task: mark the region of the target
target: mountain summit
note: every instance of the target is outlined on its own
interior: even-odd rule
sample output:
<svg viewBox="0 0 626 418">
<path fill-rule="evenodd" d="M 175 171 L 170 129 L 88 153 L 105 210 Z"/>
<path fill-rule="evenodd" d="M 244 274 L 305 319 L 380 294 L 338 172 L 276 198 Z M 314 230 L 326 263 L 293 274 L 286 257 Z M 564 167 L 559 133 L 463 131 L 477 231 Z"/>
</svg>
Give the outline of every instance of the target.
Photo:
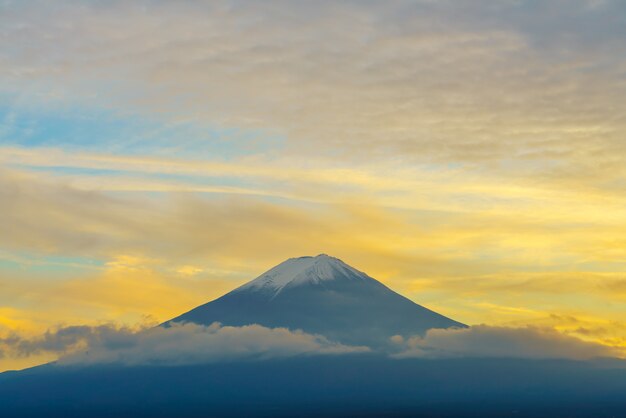
<svg viewBox="0 0 626 418">
<path fill-rule="evenodd" d="M 365 274 L 355 269 L 336 258 L 323 254 L 314 257 L 310 256 L 289 259 L 271 269 L 257 278 L 245 284 L 235 291 L 259 291 L 276 296 L 285 288 L 289 289 L 298 286 L 310 284 L 323 284 L 323 282 L 336 281 L 361 281 L 374 280 Z"/>
<path fill-rule="evenodd" d="M 378 281 L 338 259 L 324 254 L 313 257 L 309 256 L 289 259 L 267 271 L 257 278 L 213 301 L 198 307 L 167 322 L 165 326 L 173 322 L 190 322 L 207 325 L 215 322 L 235 326 L 258 324 L 268 327 L 285 327 L 293 330 L 300 329 L 308 333 L 321 334 L 332 340 L 348 344 L 368 345 L 374 347 L 386 345 L 393 334 L 406 336 L 421 334 L 432 328 L 466 327 L 461 324 L 415 303 L 393 291 Z"/>
</svg>

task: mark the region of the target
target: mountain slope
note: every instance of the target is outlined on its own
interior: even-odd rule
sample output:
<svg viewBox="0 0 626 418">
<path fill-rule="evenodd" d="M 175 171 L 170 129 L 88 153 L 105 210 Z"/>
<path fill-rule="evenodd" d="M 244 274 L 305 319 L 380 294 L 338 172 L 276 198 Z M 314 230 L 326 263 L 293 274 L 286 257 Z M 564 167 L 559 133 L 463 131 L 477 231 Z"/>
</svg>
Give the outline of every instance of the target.
<svg viewBox="0 0 626 418">
<path fill-rule="evenodd" d="M 335 258 L 323 254 L 315 257 L 303 257 L 290 259 L 271 269 L 252 281 L 213 301 L 198 307 L 169 321 L 165 325 L 171 322 L 190 322 L 207 325 L 217 321 L 225 325 L 239 326 L 254 323 L 269 327 L 285 327 L 323 335 L 332 340 L 348 344 L 363 344 L 375 347 L 388 344 L 390 336 L 423 334 L 427 330 L 433 328 L 466 327 L 460 323 L 425 308 L 394 292 L 376 280 Z"/>
</svg>

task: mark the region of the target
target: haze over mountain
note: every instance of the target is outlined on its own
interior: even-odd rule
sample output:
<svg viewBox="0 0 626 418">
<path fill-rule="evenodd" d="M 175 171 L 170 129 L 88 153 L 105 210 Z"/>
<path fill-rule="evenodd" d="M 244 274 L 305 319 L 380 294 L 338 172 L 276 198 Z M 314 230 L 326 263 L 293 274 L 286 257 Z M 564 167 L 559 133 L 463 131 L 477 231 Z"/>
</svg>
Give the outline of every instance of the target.
<svg viewBox="0 0 626 418">
<path fill-rule="evenodd" d="M 348 344 L 379 347 L 388 343 L 393 335 L 423 335 L 428 329 L 437 328 L 466 327 L 467 326 L 417 304 L 393 291 L 378 281 L 338 259 L 324 254 L 313 257 L 309 256 L 289 259 L 267 271 L 255 279 L 211 302 L 200 306 L 165 323 L 166 326 L 174 322 L 189 322 L 207 325 L 217 322 L 227 325 L 240 326 L 254 323 L 268 327 L 285 327 L 293 330 L 300 329 L 308 333 L 320 334 L 332 340 Z"/>
</svg>

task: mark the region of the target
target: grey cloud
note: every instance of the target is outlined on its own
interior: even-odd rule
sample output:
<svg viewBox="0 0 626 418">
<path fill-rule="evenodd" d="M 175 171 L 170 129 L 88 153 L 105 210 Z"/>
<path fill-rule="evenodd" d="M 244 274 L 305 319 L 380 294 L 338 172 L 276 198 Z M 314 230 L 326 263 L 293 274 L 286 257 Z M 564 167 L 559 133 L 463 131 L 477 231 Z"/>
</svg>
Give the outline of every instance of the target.
<svg viewBox="0 0 626 418">
<path fill-rule="evenodd" d="M 20 357 L 26 357 L 46 352 L 60 354 L 64 354 L 80 348 L 104 344 L 113 347 L 126 340 L 132 337 L 137 331 L 127 327 L 119 327 L 109 324 L 104 325 L 94 326 L 81 325 L 61 327 L 47 331 L 41 336 L 30 338 L 23 337 L 16 333 L 0 338 L 0 353 L 8 354 Z"/>
<path fill-rule="evenodd" d="M 618 357 L 620 353 L 615 349 L 604 345 L 584 341 L 577 338 L 565 335 L 552 329 L 532 327 L 520 328 L 513 328 L 481 325 L 477 325 L 466 329 L 430 329 L 424 337 L 411 337 L 406 339 L 401 336 L 392 337 L 392 340 L 402 351 L 393 355 L 398 358 L 421 357 L 428 358 L 471 357 L 528 358 L 547 359 L 551 358 L 572 359 L 582 360 L 603 357 Z"/>
<path fill-rule="evenodd" d="M 176 365 L 205 363 L 236 360 L 255 360 L 306 355 L 330 355 L 368 352 L 370 348 L 344 345 L 330 341 L 324 337 L 281 328 L 268 328 L 258 325 L 251 325 L 240 327 L 223 326 L 218 323 L 206 326 L 188 323 L 176 324 L 169 328 L 153 327 L 140 330 L 112 325 L 64 327 L 49 331 L 37 338 L 25 338 L 15 335 L 0 340 L 0 354 L 12 356 L 26 356 L 44 353 L 54 353 L 59 355 L 58 365 L 80 365 L 110 363 L 131 365 L 150 364 Z M 583 360 L 604 357 L 620 357 L 620 352 L 612 347 L 585 341 L 558 332 L 552 329 L 535 327 L 513 328 L 480 325 L 465 329 L 430 329 L 424 337 L 393 337 L 390 355 L 395 358 L 441 358 L 464 357 L 554 359 L 568 359 Z"/>
<path fill-rule="evenodd" d="M 342 345 L 332 342 L 321 336 L 308 334 L 283 328 L 268 328 L 257 325 L 239 327 L 221 326 L 217 322 L 208 327 L 194 324 L 175 324 L 168 328 L 154 327 L 137 331 L 130 328 L 107 325 L 93 327 L 87 326 L 71 326 L 49 331 L 39 338 L 27 339 L 16 336 L 0 340 L 0 345 L 6 353 L 21 356 L 27 356 L 44 352 L 60 354 L 58 365 L 80 365 L 102 363 L 111 363 L 131 365 L 150 364 L 176 365 L 206 363 L 239 359 L 259 360 L 278 357 L 286 357 L 302 355 L 324 355 L 368 352 L 369 348 Z"/>
</svg>

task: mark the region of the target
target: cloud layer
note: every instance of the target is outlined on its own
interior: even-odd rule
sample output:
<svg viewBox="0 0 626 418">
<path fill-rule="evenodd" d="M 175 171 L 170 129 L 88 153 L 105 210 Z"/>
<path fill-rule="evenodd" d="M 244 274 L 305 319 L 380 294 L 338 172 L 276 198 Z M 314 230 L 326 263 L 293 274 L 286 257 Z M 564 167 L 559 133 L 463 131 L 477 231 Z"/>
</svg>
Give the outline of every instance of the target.
<svg viewBox="0 0 626 418">
<path fill-rule="evenodd" d="M 618 153 L 624 151 L 620 133 L 625 125 L 618 108 L 626 93 L 621 75 L 625 57 L 621 19 L 626 13 L 621 2 L 579 0 L 568 2 L 473 2 L 470 7 L 449 1 L 335 2 L 133 2 L 90 3 L 26 1 L 3 6 L 4 91 L 19 90 L 24 99 L 41 102 L 58 101 L 72 105 L 96 102 L 134 112 L 167 113 L 174 120 L 196 120 L 222 126 L 247 127 L 286 135 L 290 153 L 312 152 L 343 156 L 400 156 L 423 161 L 479 163 L 502 161 L 518 159 L 531 163 L 521 171 L 536 170 L 539 164 L 552 173 L 586 167 L 602 160 L 603 169 L 594 171 L 606 178 L 620 172 Z M 568 162 L 552 169 L 546 160 Z"/>
<path fill-rule="evenodd" d="M 581 360 L 602 357 L 615 357 L 625 354 L 619 350 L 603 345 L 584 341 L 558 332 L 553 329 L 532 327 L 516 328 L 476 325 L 466 329 L 430 329 L 424 337 L 417 336 L 406 339 L 400 336 L 392 336 L 392 342 L 403 348 L 402 352 L 393 355 L 397 358 L 409 358 L 414 357 L 425 358 L 472 357 L 495 358 L 568 359 Z"/>
<path fill-rule="evenodd" d="M 234 360 L 260 360 L 278 357 L 288 357 L 302 355 L 316 355 L 361 353 L 369 351 L 366 347 L 348 346 L 332 342 L 321 336 L 308 334 L 283 328 L 268 328 L 256 325 L 238 327 L 222 326 L 218 323 L 207 326 L 189 324 L 174 324 L 169 328 L 157 327 L 141 330 L 105 325 L 92 327 L 86 326 L 71 326 L 49 331 L 39 338 L 25 339 L 16 336 L 0 339 L 0 355 L 2 347 L 9 355 L 28 356 L 46 352 L 53 352 L 60 355 L 58 365 L 81 365 L 109 363 L 129 365 L 174 365 L 207 363 Z"/>
<path fill-rule="evenodd" d="M 170 327 L 129 328 L 111 325 L 62 327 L 50 330 L 38 337 L 27 338 L 14 334 L 0 339 L 0 356 L 27 357 L 48 353 L 58 356 L 57 363 L 61 365 L 117 364 L 124 365 L 175 365 L 208 363 L 240 360 L 253 361 L 294 356 L 357 354 L 372 351 L 366 347 L 348 346 L 333 342 L 320 335 L 313 335 L 284 328 L 268 328 L 256 325 L 238 327 L 226 326 L 216 323 L 206 326 L 187 323 L 174 324 Z M 394 336 L 387 354 L 395 358 L 448 358 L 461 357 L 589 360 L 604 357 L 623 357 L 625 353 L 619 349 L 596 343 L 584 341 L 549 328 L 528 327 L 518 328 L 477 325 L 466 329 L 431 329 L 423 336 L 406 337 Z"/>
</svg>

